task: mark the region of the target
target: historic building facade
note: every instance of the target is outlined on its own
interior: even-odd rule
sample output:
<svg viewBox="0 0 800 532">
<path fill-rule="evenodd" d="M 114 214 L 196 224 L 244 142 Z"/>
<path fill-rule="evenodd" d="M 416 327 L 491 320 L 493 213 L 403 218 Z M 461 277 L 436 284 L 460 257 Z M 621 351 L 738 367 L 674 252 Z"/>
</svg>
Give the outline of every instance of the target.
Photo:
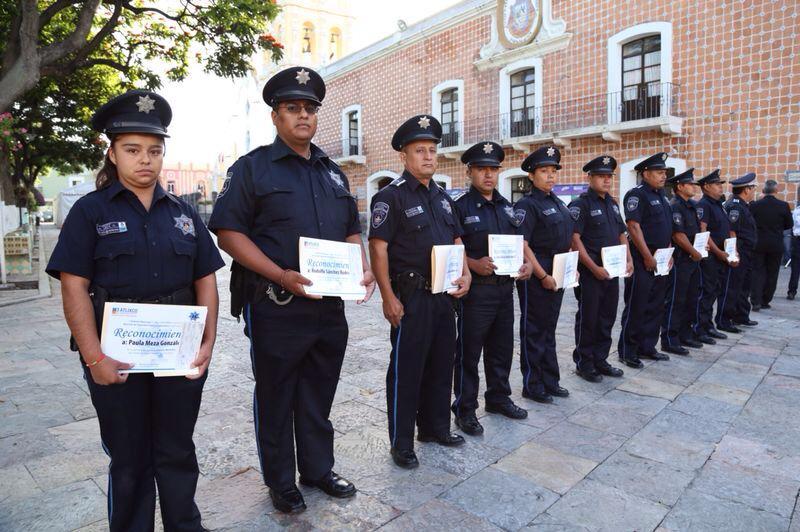
<svg viewBox="0 0 800 532">
<path fill-rule="evenodd" d="M 364 212 L 372 195 L 403 169 L 389 142 L 396 127 L 409 116 L 426 112 L 441 119 L 445 134 L 440 148 L 438 181 L 449 188 L 464 187 L 464 169 L 458 158 L 468 146 L 483 139 L 501 142 L 507 153 L 498 188 L 515 201 L 528 185 L 519 166 L 527 153 L 544 143 L 555 143 L 563 152 L 560 195 L 567 198 L 583 190 L 582 164 L 604 152 L 620 161 L 616 193 L 621 195 L 637 184 L 633 166 L 644 157 L 658 151 L 668 151 L 677 172 L 693 166 L 701 176 L 718 167 L 727 178 L 755 170 L 760 181 L 776 178 L 788 200 L 794 201 L 800 154 L 800 42 L 797 4 L 772 0 L 701 0 L 692 2 L 583 0 L 467 0 L 321 69 L 329 90 L 321 111 L 317 143 L 342 165 Z"/>
</svg>

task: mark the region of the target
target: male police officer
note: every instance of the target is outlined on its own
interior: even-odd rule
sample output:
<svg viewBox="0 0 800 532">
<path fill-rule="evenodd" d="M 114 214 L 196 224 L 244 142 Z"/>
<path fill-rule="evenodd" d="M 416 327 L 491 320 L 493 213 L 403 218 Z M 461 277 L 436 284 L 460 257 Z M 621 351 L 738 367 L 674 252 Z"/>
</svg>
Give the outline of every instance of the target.
<svg viewBox="0 0 800 532">
<path fill-rule="evenodd" d="M 456 336 L 453 298 L 461 298 L 469 289 L 471 278 L 466 260 L 463 266 L 463 275 L 454 282 L 454 292 L 433 294 L 430 286 L 432 279 L 431 256 L 432 246 L 461 244 L 462 229 L 456 216 L 454 203 L 446 192 L 432 179 L 437 167 L 437 145 L 441 139 L 441 125 L 434 117 L 420 115 L 407 120 L 396 130 L 391 143 L 405 166 L 403 174 L 375 195 L 372 202 L 369 241 L 370 255 L 382 297 L 384 315 L 391 325 L 390 337 L 392 348 L 387 376 L 387 409 L 392 458 L 402 468 L 414 468 L 419 464 L 413 449 L 415 420 L 418 428 L 417 440 L 434 441 L 447 447 L 465 443 L 463 437 L 450 432 L 450 397 Z"/>
<path fill-rule="evenodd" d="M 527 418 L 527 411 L 515 405 L 510 398 L 509 374 L 513 356 L 513 322 L 514 318 L 513 279 L 510 275 L 495 275 L 496 268 L 489 254 L 489 234 L 516 234 L 520 221 L 510 202 L 496 190 L 499 169 L 505 156 L 503 148 L 497 143 L 484 141 L 474 145 L 462 155 L 461 160 L 467 167 L 467 176 L 471 184 L 470 189 L 456 200 L 456 212 L 464 231 L 463 240 L 472 277 L 470 292 L 462 301 L 462 307 L 457 324 L 456 358 L 453 385 L 455 398 L 451 408 L 455 416 L 456 425 L 469 436 L 483 434 L 483 429 L 476 416 L 479 381 L 478 365 L 482 349 L 486 376 L 485 408 L 487 412 L 501 414 L 513 419 Z M 532 266 L 525 261 L 518 273 L 517 279 L 529 279 Z"/>
<path fill-rule="evenodd" d="M 577 374 L 589 382 L 600 382 L 603 376 L 622 377 L 623 371 L 608 364 L 607 359 L 612 342 L 611 333 L 617 313 L 619 286 L 618 278 L 609 279 L 609 275 L 602 265 L 601 252 L 603 247 L 621 245 L 628 247 L 625 224 L 621 217 L 618 205 L 610 193 L 617 162 L 613 157 L 605 155 L 592 160 L 583 167 L 589 178 L 589 189 L 568 206 L 575 223 L 571 246 L 580 253 L 580 285 L 574 289 L 578 305 L 575 322 L 575 335 L 576 347 L 573 353 Z M 634 270 L 629 248 L 627 254 L 628 275 Z"/>
<path fill-rule="evenodd" d="M 724 241 L 731 236 L 730 225 L 721 200 L 724 181 L 720 179 L 719 169 L 716 169 L 698 181 L 703 192 L 703 196 L 696 206 L 701 231 L 709 231 L 709 258 L 701 262 L 701 291 L 698 300 L 696 320 L 694 324 L 694 331 L 697 336 L 708 336 L 718 339 L 725 339 L 726 335 L 717 331 L 713 326 L 712 317 L 714 303 L 722 293 L 721 280 L 726 268 L 739 266 L 737 262 L 729 263 L 728 256 L 724 250 Z M 741 332 L 738 328 L 733 327 L 724 329 L 730 332 Z"/>
<path fill-rule="evenodd" d="M 672 225 L 671 209 L 663 190 L 667 169 L 666 162 L 668 153 L 660 152 L 641 161 L 634 168 L 642 180 L 641 184 L 629 191 L 625 196 L 624 205 L 629 236 L 633 245 L 631 250 L 634 266 L 633 275 L 625 279 L 625 306 L 621 320 L 621 330 L 618 346 L 620 360 L 630 367 L 643 368 L 640 358 L 650 358 L 656 360 L 668 360 L 669 356 L 656 351 L 655 346 L 663 313 L 667 276 L 655 276 L 656 262 L 654 254 L 657 249 L 669 247 L 671 243 Z"/>
<path fill-rule="evenodd" d="M 694 179 L 694 167 L 667 180 L 673 187 L 675 196 L 671 202 L 672 220 L 672 240 L 676 248 L 673 254 L 674 263 L 666 293 L 665 310 L 661 328 L 661 349 L 666 352 L 681 355 L 689 354 L 686 347 L 701 348 L 704 344 L 697 339 L 693 338 L 692 323 L 696 313 L 696 304 L 700 286 L 700 262 L 703 257 L 693 246 L 694 239 L 699 230 L 699 223 L 695 203 L 692 199 L 698 186 Z M 716 342 L 709 337 L 703 336 L 701 341 L 712 344 Z"/>
<path fill-rule="evenodd" d="M 231 283 L 233 314 L 238 316 L 244 306 L 246 333 L 251 342 L 251 359 L 255 380 L 254 414 L 257 446 L 264 478 L 276 509 L 285 513 L 305 510 L 304 499 L 295 484 L 295 440 L 297 445 L 297 466 L 302 484 L 316 487 L 337 498 L 355 495 L 355 487 L 333 471 L 333 430 L 329 416 L 347 343 L 348 329 L 342 299 L 309 297 L 303 288 L 312 282 L 299 273 L 299 240 L 301 236 L 361 244 L 357 205 L 348 188 L 348 182 L 337 166 L 311 141 L 317 128 L 317 112 L 326 92 L 324 82 L 315 71 L 305 68 L 289 68 L 278 73 L 266 83 L 262 97 L 272 109 L 272 120 L 278 132 L 273 144 L 256 149 L 233 163 L 208 225 L 219 235 L 219 245 L 235 259 Z M 368 299 L 375 285 L 364 254 L 362 260 Z"/>
<path fill-rule="evenodd" d="M 764 197 L 752 203 L 750 207 L 757 226 L 757 241 L 753 261 L 753 278 L 751 288 L 751 296 L 752 310 L 758 311 L 762 308 L 768 309 L 776 288 L 778 272 L 783 252 L 783 231 L 792 228 L 793 222 L 789 204 L 776 198 L 778 183 L 773 180 L 767 180 L 763 189 Z"/>
<path fill-rule="evenodd" d="M 737 253 L 739 257 L 739 266 L 735 268 L 728 268 L 727 277 L 725 281 L 727 288 L 717 305 L 716 323 L 719 329 L 723 330 L 736 325 L 754 326 L 758 323 L 750 319 L 749 315 L 750 309 L 749 297 L 750 287 L 750 278 L 752 271 L 752 257 L 757 238 L 755 221 L 750 211 L 749 204 L 754 198 L 756 177 L 754 173 L 749 173 L 730 182 L 733 187 L 733 196 L 724 205 L 730 223 L 730 227 L 737 239 Z"/>
</svg>

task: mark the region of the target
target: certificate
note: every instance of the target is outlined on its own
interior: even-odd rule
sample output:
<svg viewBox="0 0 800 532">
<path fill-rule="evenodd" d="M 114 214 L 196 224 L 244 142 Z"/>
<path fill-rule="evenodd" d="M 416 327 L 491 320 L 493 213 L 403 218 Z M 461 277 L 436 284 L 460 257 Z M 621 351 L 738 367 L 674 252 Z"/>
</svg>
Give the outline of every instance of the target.
<svg viewBox="0 0 800 532">
<path fill-rule="evenodd" d="M 579 251 L 573 251 L 554 255 L 553 260 L 553 273 L 552 275 L 556 282 L 556 288 L 560 289 L 564 289 L 576 287 L 579 283 L 578 276 L 578 269 Z"/>
<path fill-rule="evenodd" d="M 654 255 L 656 262 L 656 269 L 654 273 L 657 276 L 663 276 L 668 275 L 671 269 L 670 262 L 675 248 L 669 247 L 671 248 L 663 248 L 657 249 Z"/>
<path fill-rule="evenodd" d="M 453 285 L 454 281 L 463 275 L 464 245 L 437 245 L 432 247 L 431 258 L 432 271 L 431 282 L 431 291 L 435 294 L 445 292 L 452 292 L 457 290 L 459 286 Z"/>
<path fill-rule="evenodd" d="M 190 367 L 199 350 L 206 321 L 207 308 L 202 306 L 168 305 L 108 302 L 104 306 L 103 326 L 101 333 L 101 349 L 104 354 L 121 362 L 135 364 L 132 369 L 124 371 L 130 373 L 143 373 L 152 372 L 157 376 L 166 376 L 199 374 L 199 369 Z"/>
<path fill-rule="evenodd" d="M 304 287 L 305 292 L 311 295 L 339 297 L 344 300 L 363 300 L 366 296 L 366 287 L 360 284 L 363 278 L 362 251 L 358 244 L 300 237 L 299 248 L 300 274 L 312 281 L 313 285 Z"/>
<path fill-rule="evenodd" d="M 523 249 L 524 241 L 522 235 L 512 235 L 488 234 L 488 245 L 489 255 L 497 268 L 494 273 L 497 275 L 505 275 L 516 277 L 519 275 L 519 270 L 523 264 Z"/>
<path fill-rule="evenodd" d="M 724 244 L 724 250 L 727 254 L 729 263 L 734 262 L 738 262 L 739 258 L 737 251 L 737 240 L 736 236 L 731 238 L 725 239 Z"/>
<path fill-rule="evenodd" d="M 693 246 L 701 255 L 704 259 L 708 257 L 708 249 L 707 251 L 708 241 L 710 236 L 710 232 L 706 231 L 707 232 L 700 232 L 696 234 L 694 239 Z"/>
<path fill-rule="evenodd" d="M 601 254 L 602 266 L 607 272 L 610 279 L 619 277 L 621 278 L 627 275 L 627 245 L 616 245 L 601 248 Z"/>
</svg>

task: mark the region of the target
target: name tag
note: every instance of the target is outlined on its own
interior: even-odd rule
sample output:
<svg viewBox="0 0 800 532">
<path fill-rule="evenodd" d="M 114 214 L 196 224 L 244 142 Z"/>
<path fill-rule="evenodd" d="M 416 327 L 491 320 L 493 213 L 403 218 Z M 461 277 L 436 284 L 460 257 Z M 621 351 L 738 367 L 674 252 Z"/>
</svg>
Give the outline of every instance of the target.
<svg viewBox="0 0 800 532">
<path fill-rule="evenodd" d="M 124 221 L 120 221 L 116 222 L 111 222 L 104 224 L 100 225 L 96 225 L 97 234 L 101 236 L 105 236 L 111 234 L 119 233 L 123 233 L 127 231 L 126 222 Z"/>
<path fill-rule="evenodd" d="M 596 210 L 594 210 L 590 211 L 590 215 L 594 217 L 595 216 L 599 216 L 603 214 L 602 210 L 598 209 Z"/>
<path fill-rule="evenodd" d="M 464 220 L 464 224 L 471 224 L 480 222 L 480 217 L 478 216 L 467 216 Z"/>
<path fill-rule="evenodd" d="M 542 212 L 543 215 L 548 216 L 549 216 L 556 213 L 558 211 L 554 208 L 550 208 Z"/>
<path fill-rule="evenodd" d="M 422 207 L 423 206 L 418 206 L 405 210 L 405 214 L 407 218 L 411 218 L 412 217 L 423 213 L 424 211 Z"/>
<path fill-rule="evenodd" d="M 652 200 L 651 199 L 650 204 L 654 206 L 658 206 L 662 203 L 659 202 L 661 201 L 657 199 L 656 200 Z"/>
</svg>

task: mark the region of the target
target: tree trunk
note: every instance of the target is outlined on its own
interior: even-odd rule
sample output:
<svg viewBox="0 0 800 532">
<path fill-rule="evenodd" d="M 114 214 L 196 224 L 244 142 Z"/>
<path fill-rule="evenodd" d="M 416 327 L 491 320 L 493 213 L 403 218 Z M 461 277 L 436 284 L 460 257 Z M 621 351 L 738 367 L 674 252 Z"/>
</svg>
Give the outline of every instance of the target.
<svg viewBox="0 0 800 532">
<path fill-rule="evenodd" d="M 11 171 L 9 162 L 6 153 L 0 150 L 0 200 L 4 201 L 6 205 L 12 204 L 13 205 L 15 201 L 15 197 L 11 175 Z"/>
</svg>

